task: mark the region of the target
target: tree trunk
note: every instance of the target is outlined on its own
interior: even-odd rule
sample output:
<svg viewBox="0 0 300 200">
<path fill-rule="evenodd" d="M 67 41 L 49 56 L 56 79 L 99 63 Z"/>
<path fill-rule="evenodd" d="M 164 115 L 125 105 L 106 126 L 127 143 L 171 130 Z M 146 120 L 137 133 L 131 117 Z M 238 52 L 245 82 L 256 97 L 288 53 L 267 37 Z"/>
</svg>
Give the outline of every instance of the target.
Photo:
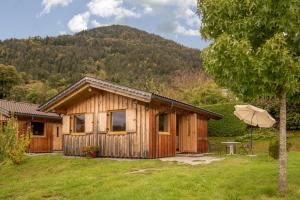
<svg viewBox="0 0 300 200">
<path fill-rule="evenodd" d="M 279 180 L 278 185 L 280 194 L 281 193 L 285 193 L 287 190 L 287 177 L 286 173 L 287 163 L 287 159 L 286 140 L 286 94 L 283 90 L 281 93 L 280 102 L 280 124 L 279 143 Z"/>
</svg>

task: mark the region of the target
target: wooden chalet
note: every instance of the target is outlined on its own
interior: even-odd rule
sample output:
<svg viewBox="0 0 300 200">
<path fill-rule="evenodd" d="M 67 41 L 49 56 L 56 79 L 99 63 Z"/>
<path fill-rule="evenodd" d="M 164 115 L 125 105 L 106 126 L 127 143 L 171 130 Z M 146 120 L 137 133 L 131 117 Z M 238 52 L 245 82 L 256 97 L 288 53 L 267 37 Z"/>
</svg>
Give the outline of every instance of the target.
<svg viewBox="0 0 300 200">
<path fill-rule="evenodd" d="M 23 134 L 29 129 L 31 130 L 32 134 L 29 147 L 28 147 L 27 151 L 31 153 L 43 153 L 62 150 L 62 134 L 61 130 L 62 126 L 61 124 L 62 120 L 58 114 L 54 113 L 48 113 L 37 110 L 40 105 L 21 102 L 9 101 L 0 99 L 0 123 L 6 124 L 8 119 L 13 115 L 17 118 L 19 134 Z"/>
<path fill-rule="evenodd" d="M 207 128 L 207 123 L 209 119 L 220 120 L 222 115 L 203 109 L 172 99 L 156 94 L 135 89 L 104 81 L 89 77 L 85 77 L 52 98 L 47 102 L 40 106 L 39 110 L 46 112 L 55 112 L 63 115 L 63 125 L 62 129 L 63 137 L 63 151 L 65 155 L 82 155 L 81 147 L 88 146 L 98 146 L 100 150 L 99 156 L 108 157 L 139 158 L 154 158 L 175 156 L 176 152 L 183 153 L 204 153 L 208 151 Z"/>
</svg>

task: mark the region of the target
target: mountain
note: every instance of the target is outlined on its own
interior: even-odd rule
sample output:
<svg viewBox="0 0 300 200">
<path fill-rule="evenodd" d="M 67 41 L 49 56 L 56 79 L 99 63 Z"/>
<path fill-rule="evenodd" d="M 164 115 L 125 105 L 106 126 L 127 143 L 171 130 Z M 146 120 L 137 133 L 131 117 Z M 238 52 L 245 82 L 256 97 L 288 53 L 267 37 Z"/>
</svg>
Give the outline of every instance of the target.
<svg viewBox="0 0 300 200">
<path fill-rule="evenodd" d="M 157 90 L 162 84 L 165 87 L 171 87 L 174 76 L 182 76 L 186 73 L 202 73 L 202 70 L 199 50 L 185 47 L 172 41 L 150 33 L 126 26 L 116 25 L 102 27 L 80 32 L 73 35 L 63 35 L 55 37 L 34 37 L 26 39 L 11 39 L 0 41 L 0 64 L 11 65 L 15 66 L 18 72 L 22 72 L 23 76 L 27 81 L 36 80 L 49 83 L 52 88 L 62 88 L 71 83 L 77 80 L 86 74 L 142 89 Z"/>
</svg>

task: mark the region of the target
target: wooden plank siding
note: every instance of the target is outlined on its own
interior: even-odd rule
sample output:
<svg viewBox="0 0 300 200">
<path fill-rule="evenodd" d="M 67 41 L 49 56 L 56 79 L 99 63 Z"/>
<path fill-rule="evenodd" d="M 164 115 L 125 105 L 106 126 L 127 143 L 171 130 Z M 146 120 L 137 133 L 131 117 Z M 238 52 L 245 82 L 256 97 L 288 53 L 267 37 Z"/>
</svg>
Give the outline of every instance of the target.
<svg viewBox="0 0 300 200">
<path fill-rule="evenodd" d="M 176 116 L 175 111 L 171 111 L 168 115 L 169 119 L 169 134 L 160 134 L 158 131 L 158 113 L 164 110 L 161 108 L 155 107 L 151 107 L 150 109 L 149 122 L 149 131 L 150 129 L 149 135 L 150 153 L 149 157 L 152 158 L 168 157 L 175 156 L 176 154 Z"/>
<path fill-rule="evenodd" d="M 208 151 L 208 125 L 207 127 L 208 120 L 203 116 L 198 115 L 197 118 L 197 127 L 198 131 L 197 144 L 197 153 L 207 153 Z"/>
<path fill-rule="evenodd" d="M 179 122 L 179 145 L 179 152 L 184 153 L 207 153 L 208 151 L 207 127 L 207 119 L 203 116 L 202 116 L 195 114 L 187 114 L 181 116 L 181 120 Z"/>
<path fill-rule="evenodd" d="M 59 124 L 57 124 L 49 122 L 44 122 L 44 136 L 32 136 L 30 140 L 30 143 L 28 147 L 27 152 L 32 153 L 43 153 L 52 152 L 53 148 L 53 139 L 52 141 L 53 135 L 53 127 L 56 126 L 62 126 Z M 18 129 L 19 135 L 20 135 L 24 134 L 27 130 L 31 128 L 31 121 L 27 120 L 18 120 Z"/>
<path fill-rule="evenodd" d="M 83 135 L 78 135 L 72 134 L 68 136 L 64 135 L 63 144 L 63 148 L 66 155 L 72 155 L 73 152 L 77 155 L 82 155 L 81 148 L 81 144 L 89 145 L 92 144 L 100 148 L 99 156 L 108 157 L 118 157 L 145 158 L 149 157 L 149 121 L 148 123 L 149 115 L 149 111 L 147 105 L 133 99 L 107 92 L 94 92 L 93 94 L 87 97 L 78 98 L 76 102 L 74 102 L 67 107 L 66 115 L 70 115 L 82 113 L 91 113 L 94 115 L 93 120 L 93 134 Z M 98 132 L 98 114 L 101 112 L 106 112 L 116 110 L 124 110 L 128 109 L 136 109 L 136 132 L 129 132 L 125 134 L 120 134 L 105 132 Z M 71 151 L 69 145 L 75 148 Z"/>
<path fill-rule="evenodd" d="M 197 114 L 185 114 L 181 116 L 181 120 L 179 122 L 179 141 L 180 145 L 179 152 L 184 153 L 197 153 Z"/>
</svg>

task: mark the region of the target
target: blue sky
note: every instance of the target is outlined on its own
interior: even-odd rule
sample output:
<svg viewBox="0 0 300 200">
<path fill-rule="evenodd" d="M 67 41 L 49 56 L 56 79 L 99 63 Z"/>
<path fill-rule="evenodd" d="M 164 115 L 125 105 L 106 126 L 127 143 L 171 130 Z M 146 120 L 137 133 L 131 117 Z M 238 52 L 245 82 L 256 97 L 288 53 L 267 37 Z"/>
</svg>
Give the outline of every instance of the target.
<svg viewBox="0 0 300 200">
<path fill-rule="evenodd" d="M 199 17 L 195 14 L 196 8 L 196 0 L 39 0 L 6 0 L 0 2 L 0 40 L 11 38 L 26 38 L 30 36 L 53 36 L 63 34 L 72 34 L 82 30 L 88 29 L 100 26 L 105 26 L 113 24 L 120 24 L 132 26 L 152 33 L 158 34 L 166 38 L 171 39 L 186 46 L 203 49 L 208 43 L 202 40 L 199 33 L 200 21 Z"/>
</svg>

